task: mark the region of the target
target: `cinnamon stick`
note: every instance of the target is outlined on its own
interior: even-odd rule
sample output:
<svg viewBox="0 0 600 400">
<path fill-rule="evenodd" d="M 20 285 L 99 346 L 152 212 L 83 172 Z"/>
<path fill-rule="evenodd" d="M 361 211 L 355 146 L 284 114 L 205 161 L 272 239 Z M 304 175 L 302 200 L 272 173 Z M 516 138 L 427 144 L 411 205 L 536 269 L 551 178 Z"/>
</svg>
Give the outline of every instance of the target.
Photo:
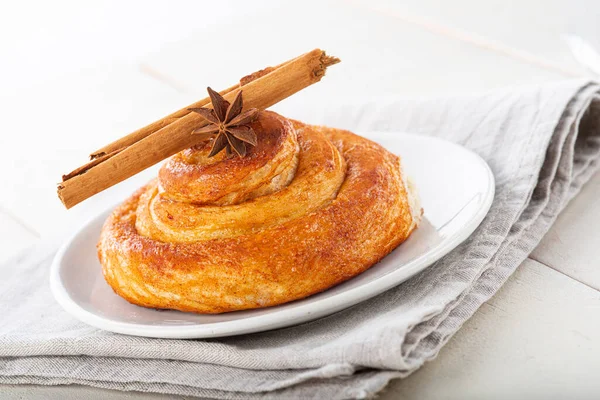
<svg viewBox="0 0 600 400">
<path fill-rule="evenodd" d="M 190 133 L 195 129 L 206 125 L 205 120 L 195 113 L 189 113 L 186 108 L 170 115 L 117 141 L 95 153 L 95 158 L 99 159 L 97 164 L 83 166 L 65 176 L 65 180 L 58 185 L 58 195 L 65 207 L 69 208 L 98 193 L 185 149 L 197 144 L 198 138 Z M 259 71 L 256 78 L 243 85 L 245 108 L 265 109 L 320 80 L 329 66 L 339 62 L 337 58 L 328 56 L 321 49 L 316 49 L 270 70 Z M 224 91 L 224 98 L 229 101 L 233 100 L 240 88 L 236 85 Z M 193 106 L 210 107 L 208 100 L 204 105 L 202 100 Z"/>
<path fill-rule="evenodd" d="M 205 107 L 210 104 L 210 99 L 207 97 L 148 125 L 97 150 L 90 155 L 91 160 L 103 157 L 116 151 L 121 150 L 135 143 L 181 118 L 189 114 L 188 108 Z M 219 93 L 225 95 L 241 86 L 237 84 Z"/>
<path fill-rule="evenodd" d="M 205 107 L 210 104 L 210 98 L 207 97 L 173 113 L 147 126 L 135 131 L 130 134 L 115 141 L 97 150 L 90 155 L 90 159 L 93 160 L 113 153 L 118 150 L 121 150 L 146 137 L 190 113 L 189 108 L 198 108 Z M 240 79 L 240 83 L 230 87 L 219 93 L 223 96 L 242 86 L 247 84 L 252 81 L 259 78 L 276 69 L 294 60 L 294 58 L 274 67 L 269 67 L 246 76 Z"/>
</svg>

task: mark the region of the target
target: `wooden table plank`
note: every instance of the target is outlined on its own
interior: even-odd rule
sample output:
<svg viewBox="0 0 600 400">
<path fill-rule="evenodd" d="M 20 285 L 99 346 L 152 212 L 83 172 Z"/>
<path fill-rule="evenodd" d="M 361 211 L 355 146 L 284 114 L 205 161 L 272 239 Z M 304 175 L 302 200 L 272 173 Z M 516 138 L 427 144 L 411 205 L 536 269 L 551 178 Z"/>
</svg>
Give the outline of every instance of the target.
<svg viewBox="0 0 600 400">
<path fill-rule="evenodd" d="M 239 31 L 233 28 L 219 30 L 219 41 L 214 40 L 215 29 L 201 30 L 192 37 L 163 47 L 153 55 L 146 57 L 143 62 L 162 74 L 171 78 L 194 93 L 204 94 L 206 86 L 221 88 L 228 87 L 239 77 L 266 66 L 275 64 L 318 46 L 341 58 L 342 63 L 333 67 L 322 82 L 285 101 L 286 107 L 301 107 L 303 103 L 314 102 L 327 106 L 325 99 L 350 96 L 361 98 L 391 95 L 467 92 L 519 84 L 542 82 L 563 78 L 562 74 L 546 70 L 437 34 L 344 2 L 330 2 L 326 8 L 322 2 L 307 1 L 274 8 L 250 19 L 241 17 L 230 22 L 231 28 L 241 24 L 244 28 L 244 39 L 253 45 L 237 46 L 234 51 L 223 51 L 223 43 L 238 43 Z M 207 54 L 219 54 L 218 62 L 207 62 Z"/>
<path fill-rule="evenodd" d="M 554 225 L 531 255 L 531 257 L 563 273 L 568 276 L 593 288 L 600 291 L 600 257 L 598 253 L 598 245 L 600 241 L 600 193 L 600 172 L 593 177 L 593 178 L 583 189 L 580 194 L 571 201 L 560 215 Z"/>
<path fill-rule="evenodd" d="M 39 238 L 36 232 L 33 231 L 26 227 L 12 216 L 6 212 L 0 209 L 0 264 L 11 259 L 11 258 L 31 245 Z"/>
<path fill-rule="evenodd" d="M 0 167 L 3 190 L 0 205 L 44 236 L 53 235 L 69 226 L 82 223 L 113 202 L 100 204 L 93 201 L 67 212 L 56 195 L 56 186 L 63 174 L 86 162 L 88 153 L 113 140 L 179 108 L 183 102 L 182 95 L 171 88 L 141 73 L 138 68 L 124 65 L 112 70 L 102 67 L 84 70 L 75 75 L 36 84 L 32 88 L 19 90 L 15 89 L 0 99 L 0 105 L 11 117 L 4 120 L 3 129 L 11 135 L 0 135 L 0 146 L 7 150 L 0 159 Z M 59 109 L 55 106 L 37 106 L 32 118 L 31 101 L 34 97 L 39 105 L 58 105 Z"/>
<path fill-rule="evenodd" d="M 583 0 L 531 0 L 524 2 L 507 2 L 503 0 L 488 0 L 484 2 L 475 0 L 458 0 L 450 2 L 407 0 L 400 2 L 389 0 L 372 1 L 368 0 L 349 0 L 349 2 L 365 9 L 377 9 L 381 14 L 404 23 L 418 25 L 445 35 L 461 37 L 474 44 L 494 51 L 509 52 L 519 58 L 528 58 L 530 62 L 544 64 L 548 67 L 561 69 L 575 73 L 582 74 L 588 71 L 576 62 L 562 36 L 566 34 L 578 34 L 600 49 L 600 27 L 597 23 L 600 12 L 600 3 Z"/>
<path fill-rule="evenodd" d="M 403 399 L 443 399 L 447 400 L 476 399 L 533 399 L 537 398 L 556 399 L 593 399 L 600 391 L 598 373 L 600 366 L 600 292 L 566 277 L 562 274 L 533 260 L 527 260 L 495 296 L 482 307 L 461 329 L 441 351 L 437 359 L 427 364 L 408 378 L 392 382 L 381 397 L 382 400 Z"/>
</svg>

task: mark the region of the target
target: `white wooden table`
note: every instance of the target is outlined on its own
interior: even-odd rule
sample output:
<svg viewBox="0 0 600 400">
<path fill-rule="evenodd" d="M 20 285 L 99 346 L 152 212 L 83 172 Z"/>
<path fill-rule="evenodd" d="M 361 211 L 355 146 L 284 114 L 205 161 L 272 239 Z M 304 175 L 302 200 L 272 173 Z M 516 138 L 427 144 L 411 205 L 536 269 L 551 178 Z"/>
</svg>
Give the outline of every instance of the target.
<svg viewBox="0 0 600 400">
<path fill-rule="evenodd" d="M 23 3 L 0 6 L 0 49 L 5 57 L 0 68 L 1 106 L 4 114 L 0 164 L 0 263 L 45 236 L 59 237 L 114 199 L 122 198 L 133 186 L 126 182 L 66 212 L 55 196 L 55 185 L 61 174 L 84 162 L 84 155 L 103 144 L 204 96 L 205 86 L 226 87 L 242 75 L 316 47 L 324 48 L 344 60 L 322 83 L 281 104 L 278 110 L 291 114 L 306 101 L 327 103 L 335 96 L 420 95 L 483 90 L 509 85 L 535 83 L 586 75 L 586 71 L 574 62 L 560 36 L 573 31 L 588 38 L 600 38 L 600 2 L 531 0 L 517 6 L 502 0 L 459 0 L 452 2 L 408 0 L 399 5 L 391 1 L 306 1 L 294 4 L 273 1 L 222 3 L 179 2 L 176 9 L 166 3 L 81 2 Z M 440 353 L 439 357 L 405 380 L 392 382 L 383 394 L 382 399 L 549 398 L 600 398 L 600 378 L 600 175 L 596 176 L 567 208 L 543 241 L 494 298 L 482 306 Z M 116 399 L 173 397 L 117 392 L 81 387 L 0 386 L 0 398 L 105 398 Z"/>
</svg>

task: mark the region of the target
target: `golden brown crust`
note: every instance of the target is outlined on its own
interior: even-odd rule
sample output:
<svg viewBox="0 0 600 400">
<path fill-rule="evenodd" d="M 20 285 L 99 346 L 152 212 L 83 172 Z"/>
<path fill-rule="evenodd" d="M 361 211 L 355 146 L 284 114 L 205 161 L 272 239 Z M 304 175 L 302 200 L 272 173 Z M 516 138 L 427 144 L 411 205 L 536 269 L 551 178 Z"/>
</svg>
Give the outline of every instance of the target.
<svg viewBox="0 0 600 400">
<path fill-rule="evenodd" d="M 159 184 L 155 180 L 139 190 L 114 211 L 104 225 L 98 247 L 98 252 L 106 280 L 117 293 L 132 303 L 148 307 L 173 309 L 203 313 L 216 313 L 277 305 L 317 293 L 357 275 L 376 263 L 407 238 L 418 223 L 409 204 L 407 189 L 403 183 L 398 157 L 373 142 L 346 131 L 307 125 L 294 121 L 292 130 L 297 136 L 299 162 L 292 181 L 278 186 L 276 191 L 237 204 L 225 205 L 180 202 L 163 198 L 159 193 Z M 264 113 L 265 118 L 284 118 L 272 113 Z"/>
<path fill-rule="evenodd" d="M 181 202 L 188 202 L 199 204 L 229 205 L 238 203 L 276 191 L 284 185 L 275 185 L 271 187 L 267 185 L 277 176 L 284 175 L 283 183 L 287 184 L 293 177 L 297 163 L 298 144 L 293 126 L 288 120 L 274 113 L 262 112 L 251 127 L 262 135 L 257 145 L 250 148 L 246 156 L 228 158 L 224 151 L 209 159 L 210 142 L 183 151 L 173 156 L 161 167 L 159 174 L 161 197 Z"/>
</svg>

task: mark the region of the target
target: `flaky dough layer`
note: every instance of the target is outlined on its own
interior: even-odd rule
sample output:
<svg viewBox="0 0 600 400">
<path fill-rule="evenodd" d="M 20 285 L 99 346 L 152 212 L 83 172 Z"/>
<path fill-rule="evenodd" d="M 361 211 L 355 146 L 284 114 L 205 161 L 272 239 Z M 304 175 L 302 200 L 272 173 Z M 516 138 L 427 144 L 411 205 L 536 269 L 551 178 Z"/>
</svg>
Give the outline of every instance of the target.
<svg viewBox="0 0 600 400">
<path fill-rule="evenodd" d="M 379 261 L 407 238 L 419 223 L 421 212 L 416 195 L 402 173 L 399 158 L 375 143 L 346 131 L 292 122 L 272 112 L 262 112 L 254 127 L 260 142 L 244 159 L 206 158 L 207 148 L 191 149 L 176 155 L 163 166 L 158 178 L 140 189 L 115 210 L 104 225 L 98 245 L 98 253 L 106 280 L 118 294 L 130 302 L 141 306 L 204 313 L 217 313 L 277 305 L 318 293 L 361 273 Z"/>
</svg>

